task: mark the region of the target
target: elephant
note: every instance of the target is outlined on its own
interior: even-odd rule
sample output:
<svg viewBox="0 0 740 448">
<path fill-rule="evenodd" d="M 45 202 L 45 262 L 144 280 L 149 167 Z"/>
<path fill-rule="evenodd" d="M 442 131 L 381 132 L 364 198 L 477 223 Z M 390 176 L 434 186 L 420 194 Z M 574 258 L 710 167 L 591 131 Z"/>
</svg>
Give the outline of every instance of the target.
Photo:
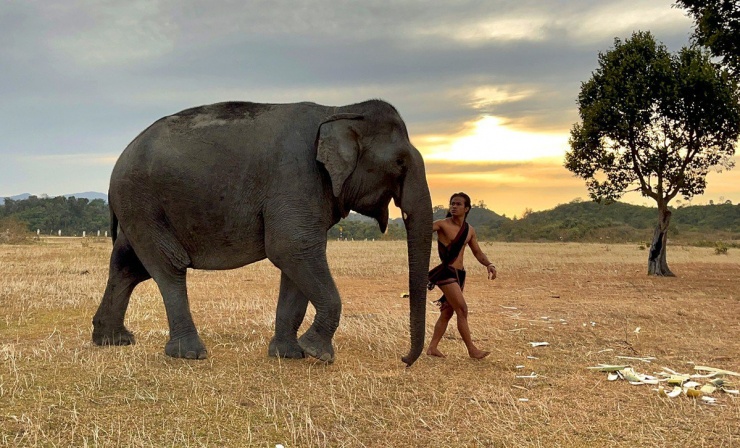
<svg viewBox="0 0 740 448">
<path fill-rule="evenodd" d="M 135 337 L 123 324 L 132 291 L 137 284 L 152 278 L 162 295 L 170 328 L 164 354 L 175 358 L 205 359 L 208 353 L 192 319 L 186 285 L 187 269 L 227 270 L 236 268 L 268 258 L 281 272 L 274 333 L 267 352 L 271 357 L 302 358 L 308 355 L 328 363 L 335 361 L 333 338 L 340 321 L 341 301 L 326 258 L 327 231 L 352 210 L 375 219 L 384 233 L 388 224 L 390 199 L 400 208 L 407 233 L 410 332 L 411 348 L 402 359 L 409 367 L 419 356 L 424 346 L 427 273 L 431 249 L 432 207 L 422 154 L 411 144 L 405 123 L 392 105 L 380 99 L 336 107 L 312 103 L 272 104 L 245 102 L 224 102 L 192 108 L 159 119 L 138 135 L 123 151 L 112 170 L 109 189 L 112 243 L 107 285 L 93 322 L 93 342 L 98 345 L 134 345 Z M 296 336 L 310 302 L 316 311 L 314 321 L 300 338 Z"/>
</svg>

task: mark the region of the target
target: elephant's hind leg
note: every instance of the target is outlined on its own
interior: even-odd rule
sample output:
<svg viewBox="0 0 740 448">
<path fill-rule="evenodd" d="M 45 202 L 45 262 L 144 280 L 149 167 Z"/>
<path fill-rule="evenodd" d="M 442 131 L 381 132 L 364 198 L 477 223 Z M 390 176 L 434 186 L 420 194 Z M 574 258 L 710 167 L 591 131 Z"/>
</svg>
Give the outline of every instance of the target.
<svg viewBox="0 0 740 448">
<path fill-rule="evenodd" d="M 131 295 L 135 286 L 151 277 L 144 267 L 126 238 L 125 234 L 121 233 L 114 243 L 110 261 L 109 277 L 105 291 L 99 307 L 93 319 L 93 342 L 98 345 L 128 345 L 136 343 L 133 334 L 124 327 L 124 319 Z"/>
<path fill-rule="evenodd" d="M 169 325 L 170 340 L 165 344 L 165 354 L 172 357 L 194 359 L 205 359 L 208 352 L 199 336 L 190 311 L 186 283 L 186 277 L 187 269 L 191 262 L 188 253 L 169 228 L 162 225 L 133 227 L 139 233 L 129 235 L 134 247 L 141 248 L 137 253 L 141 262 L 156 283 L 163 298 Z M 156 214 L 153 210 L 150 214 Z"/>
<path fill-rule="evenodd" d="M 207 359 L 207 350 L 196 329 L 190 310 L 186 284 L 186 268 L 178 268 L 168 263 L 159 262 L 151 268 L 152 275 L 162 295 L 169 324 L 170 339 L 165 346 L 165 354 L 175 358 L 198 359 Z"/>
<path fill-rule="evenodd" d="M 167 314 L 170 330 L 170 338 L 165 347 L 165 354 L 172 357 L 191 359 L 207 359 L 207 351 L 205 345 L 199 336 L 191 315 L 186 287 L 186 270 L 173 275 L 167 274 L 166 276 L 155 278 L 163 297 Z"/>
<path fill-rule="evenodd" d="M 280 290 L 277 307 L 275 326 L 275 335 L 270 342 L 268 352 L 269 356 L 288 358 L 304 358 L 304 352 L 297 340 L 297 332 L 304 319 L 307 310 L 308 300 L 293 281 L 283 272 L 281 278 Z"/>
</svg>

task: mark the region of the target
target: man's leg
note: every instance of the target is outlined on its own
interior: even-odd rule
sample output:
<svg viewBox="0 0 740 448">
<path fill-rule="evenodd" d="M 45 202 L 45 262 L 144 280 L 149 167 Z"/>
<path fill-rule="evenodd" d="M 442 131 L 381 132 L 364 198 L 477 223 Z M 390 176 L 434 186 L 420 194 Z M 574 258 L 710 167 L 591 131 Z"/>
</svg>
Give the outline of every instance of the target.
<svg viewBox="0 0 740 448">
<path fill-rule="evenodd" d="M 481 359 L 488 355 L 490 352 L 480 350 L 473 344 L 467 319 L 468 311 L 460 286 L 456 282 L 451 284 L 440 286 L 440 288 L 446 297 L 447 301 L 454 311 L 457 316 L 457 324 L 458 330 L 467 348 L 470 357 L 477 359 Z"/>
<path fill-rule="evenodd" d="M 434 327 L 433 335 L 427 351 L 428 355 L 440 357 L 445 357 L 445 355 L 439 351 L 437 347 L 447 329 L 449 322 L 453 315 L 454 311 L 447 301 L 443 301 L 440 307 L 440 315 Z"/>
</svg>

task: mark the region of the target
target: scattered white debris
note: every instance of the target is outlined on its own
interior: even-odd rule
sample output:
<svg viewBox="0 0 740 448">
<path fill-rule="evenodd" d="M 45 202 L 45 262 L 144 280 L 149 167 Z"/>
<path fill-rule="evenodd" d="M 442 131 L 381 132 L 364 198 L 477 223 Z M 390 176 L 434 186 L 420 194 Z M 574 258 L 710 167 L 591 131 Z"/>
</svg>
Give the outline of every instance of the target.
<svg viewBox="0 0 740 448">
<path fill-rule="evenodd" d="M 636 327 L 636 329 L 634 331 L 635 334 L 639 334 L 641 329 L 641 327 Z"/>
<path fill-rule="evenodd" d="M 599 366 L 591 367 L 587 367 L 592 370 L 597 370 L 601 372 L 616 372 L 625 369 L 629 367 L 628 365 L 616 365 L 602 364 L 597 365 Z"/>
<path fill-rule="evenodd" d="M 521 402 L 527 402 L 530 400 L 526 398 L 519 398 L 518 401 Z"/>
<path fill-rule="evenodd" d="M 686 375 L 674 374 L 669 377 L 667 381 L 669 385 L 680 386 L 684 385 L 688 380 L 689 382 L 689 376 Z"/>
<path fill-rule="evenodd" d="M 662 382 L 667 383 L 666 387 L 661 385 L 654 389 L 659 395 L 674 398 L 684 395 L 691 398 L 699 400 L 703 403 L 712 405 L 717 404 L 717 398 L 709 396 L 719 391 L 738 396 L 740 392 L 736 389 L 729 389 L 732 385 L 728 379 L 722 378 L 722 376 L 733 376 L 738 374 L 735 372 L 703 366 L 696 366 L 695 369 L 700 371 L 711 372 L 710 375 L 691 375 L 679 373 L 663 366 L 662 372 L 658 372 L 653 376 L 637 372 L 632 367 L 625 365 L 600 364 L 589 369 L 607 373 L 607 381 L 614 381 L 621 378 L 633 385 L 640 385 L 645 384 L 658 385 Z M 638 360 L 646 363 L 657 359 L 653 357 L 641 358 L 637 357 L 617 356 L 616 358 Z M 698 377 L 707 378 L 713 378 L 705 384 L 695 381 Z"/>
<path fill-rule="evenodd" d="M 615 357 L 619 359 L 636 360 L 649 363 L 653 361 L 658 359 L 654 357 L 637 357 L 621 356 L 617 356 Z"/>
<path fill-rule="evenodd" d="M 667 392 L 666 395 L 671 398 L 674 398 L 680 396 L 683 391 L 684 390 L 680 387 L 674 387 L 672 391 L 671 392 Z"/>
<path fill-rule="evenodd" d="M 514 368 L 518 369 L 522 369 L 526 366 L 522 365 L 518 365 Z"/>
<path fill-rule="evenodd" d="M 515 377 L 518 379 L 534 379 L 538 378 L 538 376 L 535 372 L 531 372 L 531 374 L 529 375 L 519 375 Z"/>
<path fill-rule="evenodd" d="M 633 385 L 650 384 L 657 385 L 660 381 L 655 377 L 639 373 L 634 371 L 631 367 L 627 367 L 623 369 L 616 372 L 631 384 Z"/>
<path fill-rule="evenodd" d="M 731 371 L 714 368 L 705 366 L 696 366 L 695 364 L 694 369 L 696 370 L 709 372 L 715 375 L 727 375 L 736 376 L 740 377 L 740 373 L 735 372 Z"/>
<path fill-rule="evenodd" d="M 547 342 L 529 342 L 529 344 L 533 347 L 549 346 L 550 344 Z"/>
</svg>

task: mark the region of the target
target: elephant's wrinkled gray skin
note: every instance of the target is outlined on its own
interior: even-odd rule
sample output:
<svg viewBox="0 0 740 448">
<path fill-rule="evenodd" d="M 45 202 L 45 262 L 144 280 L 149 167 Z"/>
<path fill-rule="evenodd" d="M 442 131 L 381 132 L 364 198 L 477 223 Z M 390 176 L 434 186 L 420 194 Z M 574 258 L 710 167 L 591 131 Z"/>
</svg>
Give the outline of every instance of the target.
<svg viewBox="0 0 740 448">
<path fill-rule="evenodd" d="M 135 337 L 124 327 L 124 317 L 132 290 L 139 283 L 153 277 L 163 295 L 171 336 L 164 350 L 168 356 L 201 359 L 208 355 L 191 316 L 186 287 L 186 268 L 217 270 L 232 269 L 267 258 L 282 271 L 274 334 L 269 347 L 269 355 L 299 359 L 306 354 L 330 363 L 334 358 L 332 339 L 340 320 L 341 302 L 326 260 L 327 230 L 352 210 L 376 218 L 382 231 L 388 222 L 388 205 L 391 199 L 402 209 L 408 236 L 411 350 L 402 360 L 409 366 L 419 357 L 424 345 L 426 286 L 431 242 L 432 210 L 422 157 L 409 141 L 405 124 L 392 106 L 378 99 L 344 107 L 330 107 L 309 103 L 288 104 L 222 103 L 194 108 L 160 119 L 139 135 L 122 153 L 112 172 L 109 195 L 114 240 L 108 284 L 94 319 L 93 341 L 100 345 L 133 345 Z M 296 335 L 310 301 L 317 311 L 313 324 L 298 340 Z"/>
</svg>

